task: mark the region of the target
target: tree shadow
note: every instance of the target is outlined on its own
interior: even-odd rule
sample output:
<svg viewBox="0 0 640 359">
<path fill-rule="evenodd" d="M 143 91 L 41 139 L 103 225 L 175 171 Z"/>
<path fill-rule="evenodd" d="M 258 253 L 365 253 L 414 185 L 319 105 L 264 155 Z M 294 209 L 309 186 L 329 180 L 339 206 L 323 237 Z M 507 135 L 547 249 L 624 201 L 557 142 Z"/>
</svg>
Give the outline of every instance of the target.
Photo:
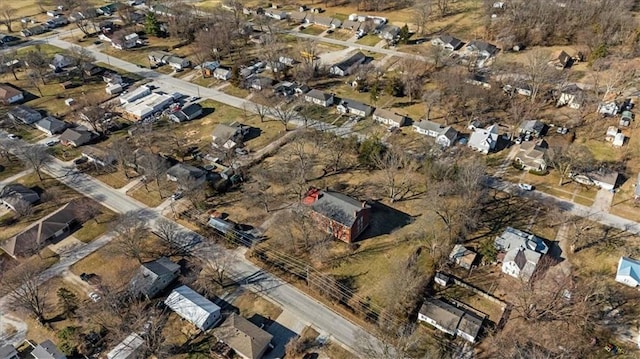
<svg viewBox="0 0 640 359">
<path fill-rule="evenodd" d="M 356 240 L 360 241 L 380 236 L 381 235 L 389 234 L 413 222 L 415 218 L 410 215 L 377 201 L 368 203 L 371 207 L 371 218 L 369 226 L 365 230 Z"/>
</svg>

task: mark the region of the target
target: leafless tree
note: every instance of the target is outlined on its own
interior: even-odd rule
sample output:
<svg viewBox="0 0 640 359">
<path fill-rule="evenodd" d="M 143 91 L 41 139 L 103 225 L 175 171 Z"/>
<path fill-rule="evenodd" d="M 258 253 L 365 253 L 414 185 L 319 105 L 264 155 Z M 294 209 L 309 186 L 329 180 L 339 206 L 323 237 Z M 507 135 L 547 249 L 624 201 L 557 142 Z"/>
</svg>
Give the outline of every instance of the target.
<svg viewBox="0 0 640 359">
<path fill-rule="evenodd" d="M 52 162 L 52 157 L 48 153 L 46 146 L 37 144 L 27 145 L 22 146 L 16 150 L 16 156 L 24 163 L 26 167 L 34 170 L 38 176 L 39 179 L 42 183 L 43 179 L 43 174 L 42 172 L 45 166 Z"/>
<path fill-rule="evenodd" d="M 49 56 L 45 53 L 39 45 L 35 45 L 34 49 L 29 51 L 24 54 L 24 59 L 25 63 L 29 70 L 29 75 L 41 81 L 43 85 L 46 85 L 46 76 L 50 70 L 49 63 L 50 65 L 50 60 Z"/>
<path fill-rule="evenodd" d="M 298 115 L 295 109 L 295 102 L 281 104 L 270 108 L 270 113 L 274 118 L 282 123 L 285 131 L 288 131 L 288 124 L 292 121 L 298 117 Z"/>
<path fill-rule="evenodd" d="M 259 116 L 260 120 L 260 122 L 264 122 L 266 118 L 270 115 L 271 111 L 269 107 L 263 105 L 253 101 L 252 106 L 252 111 Z"/>
<path fill-rule="evenodd" d="M 19 57 L 16 51 L 8 51 L 0 53 L 0 73 L 4 73 L 10 70 L 15 80 L 18 81 L 16 70 L 18 66 L 17 64 L 14 64 L 14 61 L 20 61 Z"/>
<path fill-rule="evenodd" d="M 575 144 L 558 147 L 557 146 L 553 146 L 548 149 L 547 154 L 548 162 L 553 169 L 557 171 L 560 177 L 559 185 L 563 185 L 565 179 L 570 175 L 573 170 L 586 168 L 593 164 L 594 160 L 593 156 L 587 148 L 581 145 Z"/>
<path fill-rule="evenodd" d="M 414 22 L 417 28 L 417 32 L 422 35 L 425 33 L 425 29 L 430 17 L 432 10 L 432 5 L 431 0 L 416 0 L 412 10 Z"/>
<path fill-rule="evenodd" d="M 168 164 L 166 160 L 160 156 L 154 154 L 150 154 L 145 156 L 143 161 L 139 164 L 144 170 L 144 174 L 147 180 L 154 180 L 159 190 L 161 188 L 160 181 L 165 175 L 168 168 Z M 145 180 L 145 187 L 148 191 L 147 185 Z"/>
<path fill-rule="evenodd" d="M 123 138 L 115 139 L 109 149 L 110 154 L 116 161 L 119 168 L 122 172 L 126 179 L 130 179 L 128 171 L 130 165 L 135 163 L 135 150 L 131 144 L 129 140 Z"/>
<path fill-rule="evenodd" d="M 441 17 L 445 17 L 449 14 L 450 6 L 450 0 L 435 0 L 436 7 L 438 8 Z"/>
<path fill-rule="evenodd" d="M 87 76 L 85 70 L 89 65 L 93 64 L 96 60 L 92 53 L 87 49 L 83 47 L 79 46 L 72 46 L 67 50 L 70 57 L 74 59 L 75 64 L 79 69 L 79 73 L 82 81 L 85 81 Z"/>
<path fill-rule="evenodd" d="M 141 264 L 148 251 L 145 243 L 148 236 L 148 229 L 147 222 L 144 218 L 144 214 L 139 211 L 132 211 L 121 214 L 114 223 L 114 230 L 118 237 L 113 241 L 114 245 L 114 251 L 118 254 L 135 259 Z"/>
<path fill-rule="evenodd" d="M 7 1 L 3 1 L 0 5 L 0 21 L 7 29 L 9 33 L 13 32 L 12 25 L 14 18 L 16 14 L 16 10 L 12 7 L 11 7 Z"/>
<path fill-rule="evenodd" d="M 373 164 L 380 172 L 382 179 L 382 183 L 386 190 L 387 196 L 391 202 L 403 199 L 412 189 L 414 183 L 413 178 L 416 168 L 415 163 L 408 158 L 403 152 L 392 148 L 382 153 L 374 155 L 373 160 Z"/>
<path fill-rule="evenodd" d="M 162 255 L 167 256 L 182 256 L 184 257 L 192 255 L 193 245 L 195 245 L 196 241 L 191 234 L 182 229 L 177 223 L 163 219 L 159 219 L 154 226 L 154 233 L 160 238 L 162 245 Z"/>
<path fill-rule="evenodd" d="M 204 280 L 215 282 L 218 286 L 223 287 L 228 283 L 227 280 L 228 271 L 236 259 L 230 252 L 221 248 L 211 248 L 208 255 L 204 258 L 201 259 L 202 263 L 202 271 L 204 276 Z"/>
<path fill-rule="evenodd" d="M 277 81 L 282 76 L 282 70 L 278 68 L 281 64 L 279 61 L 280 57 L 286 54 L 287 49 L 287 45 L 283 41 L 281 36 L 274 34 L 267 34 L 262 37 L 262 42 L 260 45 L 260 52 L 263 59 L 271 66 L 273 75 Z"/>
<path fill-rule="evenodd" d="M 98 216 L 102 213 L 102 209 L 100 205 L 92 199 L 87 198 L 83 198 L 78 200 L 74 201 L 73 209 L 75 214 L 80 222 L 83 223 L 92 219 L 98 224 Z"/>
<path fill-rule="evenodd" d="M 90 129 L 101 135 L 106 135 L 108 128 L 108 124 L 107 119 L 112 110 L 111 106 L 107 103 L 102 103 L 100 97 L 93 95 L 84 95 L 78 102 L 78 108 L 76 111 L 78 117 L 89 125 Z"/>
<path fill-rule="evenodd" d="M 0 294 L 9 296 L 10 300 L 7 301 L 13 309 L 21 310 L 25 311 L 34 317 L 41 325 L 47 321 L 45 316 L 49 309 L 49 304 L 47 301 L 48 286 L 46 282 L 41 283 L 40 276 L 44 268 L 41 264 L 35 261 L 28 261 L 4 274 L 0 279 Z"/>
<path fill-rule="evenodd" d="M 20 199 L 13 203 L 13 207 L 15 212 L 18 216 L 23 217 L 31 215 L 33 212 L 33 206 L 28 202 L 24 200 Z"/>
</svg>

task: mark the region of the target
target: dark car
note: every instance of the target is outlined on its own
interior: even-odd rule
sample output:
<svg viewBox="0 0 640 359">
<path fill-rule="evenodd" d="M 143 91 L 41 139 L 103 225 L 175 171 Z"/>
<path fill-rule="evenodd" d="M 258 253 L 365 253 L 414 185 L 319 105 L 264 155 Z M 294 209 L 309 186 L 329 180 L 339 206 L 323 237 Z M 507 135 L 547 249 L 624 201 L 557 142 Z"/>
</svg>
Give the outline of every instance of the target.
<svg viewBox="0 0 640 359">
<path fill-rule="evenodd" d="M 83 157 L 78 158 L 73 161 L 73 162 L 75 165 L 79 165 L 87 162 L 88 160 L 88 158 L 83 156 Z"/>
</svg>

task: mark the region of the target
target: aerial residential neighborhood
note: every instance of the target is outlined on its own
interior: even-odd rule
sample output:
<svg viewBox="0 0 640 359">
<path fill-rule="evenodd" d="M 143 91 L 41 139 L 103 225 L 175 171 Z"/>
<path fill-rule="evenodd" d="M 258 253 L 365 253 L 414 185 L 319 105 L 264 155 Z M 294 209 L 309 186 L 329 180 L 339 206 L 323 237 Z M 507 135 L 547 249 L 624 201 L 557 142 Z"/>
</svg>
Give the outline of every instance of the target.
<svg viewBox="0 0 640 359">
<path fill-rule="evenodd" d="M 638 97 L 638 10 L 633 2 L 600 0 L 564 2 L 542 0 L 484 1 L 282 2 L 211 0 L 25 0 L 0 3 L 0 359 L 29 358 L 323 358 L 636 358 L 640 356 L 640 159 L 640 135 L 635 116 Z"/>
</svg>

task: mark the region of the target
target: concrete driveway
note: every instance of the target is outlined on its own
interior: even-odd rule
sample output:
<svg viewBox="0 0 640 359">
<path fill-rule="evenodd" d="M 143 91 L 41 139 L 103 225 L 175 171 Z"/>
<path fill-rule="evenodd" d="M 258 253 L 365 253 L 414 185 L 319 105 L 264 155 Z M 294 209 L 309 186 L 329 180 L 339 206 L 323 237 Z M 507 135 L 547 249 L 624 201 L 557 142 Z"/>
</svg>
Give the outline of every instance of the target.
<svg viewBox="0 0 640 359">
<path fill-rule="evenodd" d="M 264 358 L 269 359 L 281 358 L 284 357 L 285 349 L 285 345 L 293 338 L 299 336 L 306 326 L 305 324 L 301 322 L 299 318 L 289 311 L 285 309 L 271 325 L 267 328 L 267 332 L 273 335 L 272 344 L 274 345 L 274 349 L 265 354 Z"/>
<path fill-rule="evenodd" d="M 594 202 L 591 207 L 594 210 L 599 212 L 608 213 L 612 202 L 614 197 L 614 193 L 608 190 L 600 189 L 597 193 Z"/>
</svg>

